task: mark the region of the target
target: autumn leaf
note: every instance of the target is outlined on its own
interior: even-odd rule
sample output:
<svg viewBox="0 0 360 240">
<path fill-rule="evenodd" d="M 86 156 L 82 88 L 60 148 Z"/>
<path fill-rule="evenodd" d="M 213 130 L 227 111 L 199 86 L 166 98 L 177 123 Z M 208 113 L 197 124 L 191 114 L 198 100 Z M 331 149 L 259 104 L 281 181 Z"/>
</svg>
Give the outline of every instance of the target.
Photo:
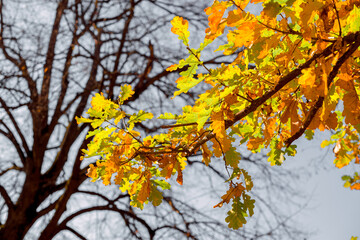
<svg viewBox="0 0 360 240">
<path fill-rule="evenodd" d="M 226 1 L 221 1 L 215 0 L 213 4 L 209 7 L 204 10 L 207 15 L 209 15 L 208 19 L 209 23 L 209 27 L 206 31 L 207 33 L 206 38 L 213 39 L 223 33 L 225 25 L 222 22 L 222 18 L 224 14 L 226 9 L 231 5 L 231 3 Z"/>
<path fill-rule="evenodd" d="M 151 189 L 151 183 L 149 179 L 147 177 L 142 183 L 141 188 L 138 194 L 137 199 L 140 203 L 144 203 L 147 200 L 150 195 Z"/>
<path fill-rule="evenodd" d="M 211 158 L 213 154 L 212 153 L 207 146 L 207 144 L 203 144 L 201 147 L 202 155 L 203 157 L 202 162 L 206 163 L 204 164 L 208 166 L 211 161 Z"/>
<path fill-rule="evenodd" d="M 348 25 L 347 26 L 349 32 L 351 32 L 355 33 L 360 31 L 360 7 L 358 8 L 355 4 L 354 7 L 350 13 L 349 14 L 347 20 Z"/>
<path fill-rule="evenodd" d="M 132 89 L 130 85 L 126 84 L 125 84 L 120 87 L 121 89 L 119 97 L 119 103 L 122 104 L 127 100 L 135 93 Z"/>
<path fill-rule="evenodd" d="M 219 207 L 223 207 L 221 206 L 225 203 L 229 203 L 232 199 L 240 197 L 243 192 L 245 189 L 241 184 L 237 184 L 235 187 L 231 185 L 226 194 L 221 197 L 223 200 L 214 206 L 214 208 Z"/>
<path fill-rule="evenodd" d="M 154 206 L 159 206 L 162 202 L 163 196 L 161 192 L 153 185 L 151 185 L 151 189 L 149 199 L 151 201 Z"/>
<path fill-rule="evenodd" d="M 233 205 L 232 203 L 232 209 L 226 214 L 228 215 L 225 219 L 225 221 L 229 223 L 229 225 L 228 223 L 229 228 L 238 229 L 243 226 L 246 222 L 245 216 L 246 218 L 247 216 L 242 207 L 242 205 L 238 197 L 234 201 Z"/>
<path fill-rule="evenodd" d="M 241 202 L 239 197 L 235 198 L 232 205 L 232 209 L 227 213 L 228 215 L 225 220 L 225 221 L 229 223 L 228 225 L 230 228 L 237 229 L 243 226 L 244 223 L 245 225 L 247 221 L 246 221 L 245 217 L 252 216 L 254 212 L 253 211 L 255 201 L 251 199 L 248 195 L 244 194 L 243 195 L 243 203 Z"/>
<path fill-rule="evenodd" d="M 226 134 L 225 130 L 225 126 L 224 117 L 222 112 L 214 112 L 213 114 L 212 112 L 211 119 L 212 121 L 211 126 L 214 132 L 219 139 L 224 139 Z"/>
<path fill-rule="evenodd" d="M 171 30 L 174 34 L 178 35 L 178 38 L 183 41 L 184 45 L 188 46 L 188 39 L 190 35 L 190 33 L 188 30 L 188 21 L 179 16 L 175 16 L 171 22 L 172 26 Z"/>
<path fill-rule="evenodd" d="M 90 181 L 95 182 L 99 177 L 97 172 L 97 168 L 92 164 L 90 164 L 86 175 L 91 178 L 93 179 Z"/>
<path fill-rule="evenodd" d="M 249 150 L 257 151 L 261 145 L 262 143 L 263 145 L 264 139 L 260 138 L 252 138 L 248 141 L 247 146 Z"/>
<path fill-rule="evenodd" d="M 92 109 L 98 112 L 102 111 L 103 110 L 111 107 L 113 108 L 117 108 L 118 106 L 118 105 L 114 103 L 110 100 L 105 99 L 105 97 L 101 94 L 98 93 L 94 95 L 96 96 L 92 98 L 91 103 Z"/>
<path fill-rule="evenodd" d="M 232 147 L 225 153 L 225 160 L 226 164 L 234 168 L 237 168 L 240 160 L 241 159 L 241 155 L 236 150 L 236 148 Z"/>
</svg>

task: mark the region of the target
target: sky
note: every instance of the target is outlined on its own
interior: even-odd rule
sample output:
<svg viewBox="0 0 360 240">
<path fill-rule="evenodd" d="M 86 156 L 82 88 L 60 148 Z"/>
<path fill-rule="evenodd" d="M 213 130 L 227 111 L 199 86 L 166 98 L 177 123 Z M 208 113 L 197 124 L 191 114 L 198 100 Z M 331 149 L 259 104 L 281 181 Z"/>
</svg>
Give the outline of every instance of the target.
<svg viewBox="0 0 360 240">
<path fill-rule="evenodd" d="M 297 143 L 298 147 L 298 154 L 293 158 L 288 158 L 282 167 L 302 167 L 309 168 L 313 175 L 308 178 L 306 177 L 302 180 L 303 184 L 300 190 L 305 192 L 309 199 L 308 206 L 297 215 L 297 220 L 309 230 L 314 232 L 308 240 L 329 240 L 348 239 L 350 240 L 351 236 L 356 236 L 360 237 L 360 223 L 359 219 L 360 213 L 360 191 L 344 188 L 341 176 L 354 173 L 359 166 L 350 165 L 340 169 L 336 168 L 333 163 L 334 157 L 332 150 L 332 146 L 324 149 L 320 147 L 321 140 L 326 138 L 330 133 L 317 132 L 314 140 L 299 139 Z"/>
</svg>

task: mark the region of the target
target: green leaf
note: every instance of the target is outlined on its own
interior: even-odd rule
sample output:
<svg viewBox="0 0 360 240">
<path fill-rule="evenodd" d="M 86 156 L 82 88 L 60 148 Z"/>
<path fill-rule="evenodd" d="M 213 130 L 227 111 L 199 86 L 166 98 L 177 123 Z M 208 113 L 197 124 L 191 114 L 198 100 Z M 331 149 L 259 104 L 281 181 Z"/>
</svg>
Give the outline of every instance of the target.
<svg viewBox="0 0 360 240">
<path fill-rule="evenodd" d="M 104 121 L 101 119 L 95 119 L 91 124 L 92 128 L 96 129 L 97 128 L 100 126 L 101 126 L 101 125 Z"/>
<path fill-rule="evenodd" d="M 178 115 L 170 113 L 163 113 L 165 114 L 161 114 L 158 118 L 159 119 L 165 119 L 170 120 L 179 118 L 178 117 Z"/>
<path fill-rule="evenodd" d="M 246 190 L 249 191 L 252 189 L 253 185 L 253 183 L 251 177 L 248 173 L 248 172 L 243 169 L 241 169 L 242 174 L 243 174 L 246 187 Z"/>
<path fill-rule="evenodd" d="M 151 185 L 151 190 L 149 198 L 149 202 L 150 200 L 154 206 L 158 206 L 162 203 L 163 197 L 162 193 L 155 187 L 157 186 Z"/>
<path fill-rule="evenodd" d="M 346 188 L 349 188 L 351 185 L 352 184 L 348 181 L 346 181 L 343 186 Z"/>
<path fill-rule="evenodd" d="M 232 205 L 232 209 L 227 213 L 228 215 L 225 219 L 225 220 L 228 224 L 229 228 L 238 229 L 241 227 L 247 222 L 245 218 L 247 215 L 245 211 L 243 209 L 243 205 L 240 201 L 240 197 L 236 197 Z"/>
<path fill-rule="evenodd" d="M 135 93 L 132 89 L 130 85 L 126 84 L 121 86 L 121 91 L 119 95 L 119 103 L 122 104 L 128 99 Z"/>
<path fill-rule="evenodd" d="M 267 29 L 262 30 L 261 33 L 261 37 L 265 37 L 263 38 L 269 37 L 274 35 L 275 33 L 273 30 L 269 29 L 265 28 Z"/>
<path fill-rule="evenodd" d="M 93 119 L 91 119 L 80 117 L 80 118 L 76 116 L 75 118 L 77 122 L 77 124 L 84 123 L 89 123 L 93 122 Z"/>
<path fill-rule="evenodd" d="M 101 128 L 99 132 L 97 132 L 94 138 L 88 145 L 88 150 L 86 151 L 85 152 L 87 156 L 85 157 L 90 157 L 98 155 L 101 155 L 101 152 L 104 147 L 104 142 L 107 142 L 108 139 L 110 134 L 111 134 L 117 129 L 113 127 L 111 128 L 105 127 L 107 128 L 103 129 Z"/>
<path fill-rule="evenodd" d="M 360 8 L 357 8 L 355 4 L 354 7 L 352 11 L 350 13 L 348 19 L 347 17 L 347 21 L 349 29 L 348 28 L 349 32 L 351 32 L 355 33 L 359 31 L 360 31 Z"/>
<path fill-rule="evenodd" d="M 167 182 L 166 181 L 161 179 L 162 180 L 156 179 L 154 180 L 152 180 L 152 182 L 164 190 L 167 190 L 171 188 L 171 185 Z"/>
<path fill-rule="evenodd" d="M 250 197 L 249 195 L 245 194 L 243 194 L 244 204 L 244 206 L 248 212 L 250 217 L 253 216 L 254 212 L 253 209 L 254 211 L 255 204 L 255 200 Z"/>
<path fill-rule="evenodd" d="M 296 150 L 297 145 L 290 145 L 289 147 L 285 149 L 285 154 L 287 154 L 289 156 L 295 156 L 295 155 L 297 151 Z"/>
<path fill-rule="evenodd" d="M 237 152 L 235 147 L 231 147 L 225 154 L 226 165 L 228 165 L 234 168 L 237 168 L 241 157 L 240 153 Z"/>
<path fill-rule="evenodd" d="M 136 114 L 134 113 L 130 118 L 128 122 L 129 126 L 129 130 L 133 129 L 135 123 L 141 122 L 148 119 L 152 119 L 154 114 L 146 112 L 142 110 L 141 110 Z"/>
<path fill-rule="evenodd" d="M 186 93 L 192 88 L 198 84 L 202 81 L 203 81 L 204 77 L 202 76 L 200 76 L 200 77 L 196 79 L 191 77 L 180 77 L 177 81 L 177 87 L 179 90 L 174 93 L 174 97 L 179 95 L 182 93 Z"/>
<path fill-rule="evenodd" d="M 233 201 L 232 208 L 227 214 L 229 214 L 228 215 L 225 220 L 228 224 L 229 227 L 235 229 L 239 229 L 244 223 L 245 225 L 247 221 L 246 221 L 245 217 L 252 216 L 254 213 L 253 208 L 254 210 L 255 204 L 255 200 L 251 199 L 247 194 L 244 193 L 242 194 L 244 202 L 243 204 L 240 200 L 240 197 L 235 197 Z"/>
<path fill-rule="evenodd" d="M 88 113 L 90 117 L 97 118 L 102 118 L 103 113 L 102 111 L 98 111 L 92 108 L 88 108 L 90 109 L 86 112 Z"/>
<path fill-rule="evenodd" d="M 314 131 L 310 129 L 306 129 L 308 130 L 305 130 L 305 135 L 306 139 L 311 140 L 312 140 L 314 135 Z"/>
<path fill-rule="evenodd" d="M 235 178 L 237 178 L 241 176 L 241 172 L 239 168 L 234 168 L 234 169 L 229 179 L 224 182 L 228 182 L 231 181 Z"/>
<path fill-rule="evenodd" d="M 268 154 L 269 157 L 268 160 L 270 162 L 271 166 L 277 165 L 281 165 L 285 159 L 284 154 L 285 152 L 280 149 L 277 149 L 277 145 L 279 141 L 276 139 L 275 139 L 271 141 L 270 146 L 271 144 L 271 149 L 269 153 Z"/>
</svg>

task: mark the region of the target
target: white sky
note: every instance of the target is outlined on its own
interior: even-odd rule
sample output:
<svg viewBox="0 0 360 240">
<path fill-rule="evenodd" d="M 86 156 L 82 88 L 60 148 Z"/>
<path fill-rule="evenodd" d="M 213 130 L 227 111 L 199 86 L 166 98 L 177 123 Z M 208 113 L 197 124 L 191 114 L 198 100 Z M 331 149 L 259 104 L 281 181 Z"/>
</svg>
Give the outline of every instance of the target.
<svg viewBox="0 0 360 240">
<path fill-rule="evenodd" d="M 332 145 L 327 149 L 322 149 L 320 146 L 321 141 L 327 133 L 317 132 L 314 141 L 308 141 L 305 139 L 301 139 L 296 142 L 298 146 L 298 154 L 292 159 L 287 159 L 283 166 L 289 167 L 294 165 L 309 168 L 314 172 L 312 177 L 303 179 L 303 186 L 301 190 L 305 191 L 310 198 L 308 207 L 302 211 L 297 216 L 299 222 L 311 231 L 315 231 L 308 240 L 331 240 L 346 239 L 350 240 L 351 236 L 360 236 L 360 223 L 359 219 L 360 213 L 360 191 L 352 190 L 343 187 L 342 175 L 352 175 L 356 169 L 359 171 L 359 166 L 352 164 L 341 169 L 336 168 L 333 162 L 334 156 L 332 152 Z"/>
</svg>

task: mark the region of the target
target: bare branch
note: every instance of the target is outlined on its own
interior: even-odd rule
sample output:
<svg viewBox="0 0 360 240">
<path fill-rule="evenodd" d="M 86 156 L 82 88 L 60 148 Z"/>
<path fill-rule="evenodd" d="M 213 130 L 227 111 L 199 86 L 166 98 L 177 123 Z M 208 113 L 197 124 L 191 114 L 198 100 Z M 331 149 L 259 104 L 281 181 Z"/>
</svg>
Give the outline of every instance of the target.
<svg viewBox="0 0 360 240">
<path fill-rule="evenodd" d="M 64 219 L 59 225 L 58 231 L 65 228 L 67 223 L 76 217 L 85 213 L 95 211 L 110 211 L 117 212 L 123 216 L 125 216 L 129 217 L 142 224 L 147 230 L 150 236 L 151 240 L 155 234 L 155 232 L 145 220 L 139 217 L 131 211 L 127 211 L 119 209 L 114 205 L 110 204 L 112 205 L 93 206 L 95 207 L 86 208 L 72 214 Z"/>
<path fill-rule="evenodd" d="M 72 233 L 80 239 L 85 240 L 86 240 L 86 238 L 80 234 L 80 233 L 76 231 L 72 228 L 68 226 L 66 226 L 65 229 L 66 230 L 70 231 Z"/>
<path fill-rule="evenodd" d="M 0 193 L 9 209 L 9 210 L 13 210 L 14 206 L 14 205 L 11 199 L 6 190 L 3 186 L 0 185 Z"/>
<path fill-rule="evenodd" d="M 23 168 L 20 167 L 15 164 L 13 164 L 13 166 L 4 170 L 0 172 L 0 176 L 1 176 L 12 170 L 23 171 Z"/>
<path fill-rule="evenodd" d="M 18 142 L 13 134 L 7 125 L 1 120 L 0 119 L 0 124 L 1 124 L 6 128 L 7 132 L 3 131 L 5 130 L 0 129 L 0 134 L 4 135 L 7 138 L 11 141 L 14 146 L 23 165 L 24 167 L 26 164 L 26 157 L 22 149 L 20 144 Z"/>
<path fill-rule="evenodd" d="M 21 140 L 22 144 L 22 145 L 24 149 L 27 154 L 29 153 L 29 148 L 25 138 L 22 132 L 19 127 L 19 126 L 10 110 L 4 100 L 0 97 L 0 103 L 3 108 L 4 108 L 12 123 L 12 124 L 14 127 Z"/>
</svg>

